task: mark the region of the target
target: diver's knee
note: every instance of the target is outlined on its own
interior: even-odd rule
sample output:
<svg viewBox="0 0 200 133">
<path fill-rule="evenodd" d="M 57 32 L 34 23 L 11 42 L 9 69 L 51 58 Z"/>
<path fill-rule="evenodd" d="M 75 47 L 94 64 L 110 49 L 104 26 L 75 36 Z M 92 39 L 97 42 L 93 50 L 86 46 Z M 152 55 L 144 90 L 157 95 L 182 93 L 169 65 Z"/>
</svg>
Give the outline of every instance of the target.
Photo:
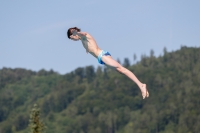
<svg viewBox="0 0 200 133">
<path fill-rule="evenodd" d="M 116 68 L 117 71 L 123 74 L 125 73 L 126 69 L 124 67 L 120 66 Z"/>
</svg>

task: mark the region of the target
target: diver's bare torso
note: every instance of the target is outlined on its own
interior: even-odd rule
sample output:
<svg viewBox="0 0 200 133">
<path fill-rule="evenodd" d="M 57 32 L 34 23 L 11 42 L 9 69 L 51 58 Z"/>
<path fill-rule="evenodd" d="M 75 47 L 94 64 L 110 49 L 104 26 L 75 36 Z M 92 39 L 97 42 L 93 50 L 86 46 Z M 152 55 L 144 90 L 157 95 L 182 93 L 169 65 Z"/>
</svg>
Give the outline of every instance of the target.
<svg viewBox="0 0 200 133">
<path fill-rule="evenodd" d="M 85 48 L 87 53 L 89 52 L 91 54 L 95 57 L 97 58 L 99 54 L 101 51 L 101 50 L 98 46 L 96 42 L 93 37 L 89 34 L 85 32 L 86 34 L 84 37 L 82 34 L 80 39 L 82 43 L 84 48 Z"/>
</svg>

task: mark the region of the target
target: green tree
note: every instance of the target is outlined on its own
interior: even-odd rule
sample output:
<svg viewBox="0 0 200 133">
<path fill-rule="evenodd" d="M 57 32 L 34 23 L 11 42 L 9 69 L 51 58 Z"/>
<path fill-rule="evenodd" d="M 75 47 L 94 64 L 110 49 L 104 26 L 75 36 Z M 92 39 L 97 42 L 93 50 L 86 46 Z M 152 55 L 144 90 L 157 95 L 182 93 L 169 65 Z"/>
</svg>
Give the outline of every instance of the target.
<svg viewBox="0 0 200 133">
<path fill-rule="evenodd" d="M 34 107 L 31 111 L 29 122 L 31 122 L 29 124 L 30 130 L 31 128 L 30 133 L 42 133 L 45 129 L 46 128 L 44 124 L 40 119 L 40 110 L 37 105 L 38 104 L 34 104 Z"/>
<path fill-rule="evenodd" d="M 121 62 L 119 58 L 117 58 L 117 61 L 120 65 L 121 63 Z"/>
<path fill-rule="evenodd" d="M 130 62 L 128 58 L 125 58 L 124 61 L 123 66 L 127 68 L 128 67 L 130 66 Z"/>
<path fill-rule="evenodd" d="M 167 53 L 167 48 L 165 47 L 164 46 L 163 51 L 164 55 L 168 54 Z"/>
<path fill-rule="evenodd" d="M 154 57 L 154 50 L 151 49 L 150 52 L 150 57 Z"/>
<path fill-rule="evenodd" d="M 84 78 L 84 68 L 80 67 L 79 66 L 76 70 L 75 68 L 74 74 L 75 72 L 75 75 L 79 76 L 81 79 Z"/>
<path fill-rule="evenodd" d="M 136 59 L 137 61 L 137 56 L 134 52 L 133 59 L 135 64 Z"/>
<path fill-rule="evenodd" d="M 87 66 L 85 69 L 85 74 L 89 84 L 91 82 L 94 80 L 95 74 L 95 70 L 93 66 Z"/>
</svg>

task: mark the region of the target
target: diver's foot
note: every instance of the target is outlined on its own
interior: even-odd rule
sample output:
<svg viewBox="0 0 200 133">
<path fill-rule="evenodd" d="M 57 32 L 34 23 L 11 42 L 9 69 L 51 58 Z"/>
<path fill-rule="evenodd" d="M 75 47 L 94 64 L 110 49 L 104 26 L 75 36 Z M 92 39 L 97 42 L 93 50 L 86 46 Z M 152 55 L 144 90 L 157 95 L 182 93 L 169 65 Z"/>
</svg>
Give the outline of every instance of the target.
<svg viewBox="0 0 200 133">
<path fill-rule="evenodd" d="M 147 98 L 148 96 L 149 98 L 149 93 L 147 89 L 146 84 L 142 84 L 142 86 L 140 87 L 143 99 Z"/>
</svg>

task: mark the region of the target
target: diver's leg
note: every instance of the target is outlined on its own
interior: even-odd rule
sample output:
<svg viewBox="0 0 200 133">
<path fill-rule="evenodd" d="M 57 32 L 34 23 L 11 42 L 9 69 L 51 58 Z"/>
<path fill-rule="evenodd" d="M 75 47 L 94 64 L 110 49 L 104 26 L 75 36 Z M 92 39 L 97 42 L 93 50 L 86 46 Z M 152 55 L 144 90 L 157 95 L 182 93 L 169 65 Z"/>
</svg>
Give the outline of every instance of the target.
<svg viewBox="0 0 200 133">
<path fill-rule="evenodd" d="M 127 69 L 122 66 L 110 56 L 102 56 L 102 60 L 105 64 L 107 66 L 113 68 L 118 71 L 118 72 L 123 74 L 127 76 L 128 77 L 137 84 L 140 89 L 142 93 L 143 98 L 144 100 L 144 98 L 149 96 L 149 94 L 146 88 L 146 84 L 141 83 L 138 79 L 131 71 Z"/>
</svg>

